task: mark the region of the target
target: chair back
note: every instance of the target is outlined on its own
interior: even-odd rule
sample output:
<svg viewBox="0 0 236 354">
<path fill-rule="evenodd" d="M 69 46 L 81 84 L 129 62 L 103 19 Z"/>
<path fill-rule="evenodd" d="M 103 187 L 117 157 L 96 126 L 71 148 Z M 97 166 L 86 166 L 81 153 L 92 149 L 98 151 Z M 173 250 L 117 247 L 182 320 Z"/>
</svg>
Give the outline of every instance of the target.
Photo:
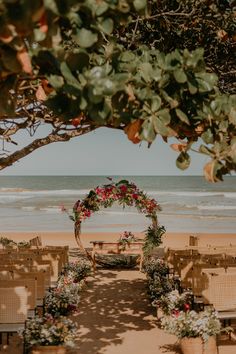
<svg viewBox="0 0 236 354">
<path fill-rule="evenodd" d="M 37 283 L 35 280 L 31 279 L 21 279 L 17 280 L 0 280 L 0 288 L 13 288 L 21 286 L 25 287 L 28 291 L 28 302 L 29 308 L 30 310 L 34 310 L 36 307 L 36 289 Z"/>
<path fill-rule="evenodd" d="M 28 301 L 29 293 L 27 287 L 23 286 L 18 286 L 11 288 L 0 288 L 0 324 L 24 323 L 27 318 L 27 314 L 29 307 Z"/>
</svg>

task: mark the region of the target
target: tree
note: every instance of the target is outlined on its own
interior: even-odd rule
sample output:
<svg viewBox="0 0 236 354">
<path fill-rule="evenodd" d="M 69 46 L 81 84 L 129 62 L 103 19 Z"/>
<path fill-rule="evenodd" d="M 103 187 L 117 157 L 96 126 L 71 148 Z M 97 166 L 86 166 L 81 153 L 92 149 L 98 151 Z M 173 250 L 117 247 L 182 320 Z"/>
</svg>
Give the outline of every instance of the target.
<svg viewBox="0 0 236 354">
<path fill-rule="evenodd" d="M 103 126 L 124 130 L 130 140 L 137 144 L 144 139 L 150 145 L 158 134 L 167 142 L 169 137 L 174 137 L 179 141 L 171 146 L 178 152 L 177 167 L 184 169 L 190 165 L 190 153 L 195 142 L 203 140 L 198 152 L 207 154 L 211 159 L 204 168 L 206 178 L 211 181 L 216 181 L 226 174 L 236 170 L 236 107 L 235 84 L 232 78 L 235 73 L 234 53 L 235 45 L 235 4 L 231 1 L 219 1 L 201 0 L 170 1 L 122 0 L 112 1 L 36 0 L 1 1 L 0 30 L 0 83 L 1 87 L 0 108 L 0 132 L 3 142 L 3 151 L 0 160 L 0 169 L 6 167 L 40 147 L 56 141 L 64 141 Z M 33 139 L 31 143 L 17 151 L 8 154 L 8 144 L 16 144 L 15 137 L 21 129 L 28 130 Z M 41 124 L 47 124 L 52 131 L 45 137 L 34 139 L 34 135 Z M 225 61 L 225 49 L 229 55 Z M 216 72 L 220 77 L 219 81 Z"/>
</svg>

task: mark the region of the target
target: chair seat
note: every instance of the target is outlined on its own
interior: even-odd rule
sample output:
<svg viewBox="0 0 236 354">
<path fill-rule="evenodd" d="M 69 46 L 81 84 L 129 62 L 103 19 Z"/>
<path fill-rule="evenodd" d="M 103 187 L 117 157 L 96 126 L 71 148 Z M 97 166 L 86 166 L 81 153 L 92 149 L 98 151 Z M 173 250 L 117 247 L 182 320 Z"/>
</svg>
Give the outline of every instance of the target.
<svg viewBox="0 0 236 354">
<path fill-rule="evenodd" d="M 25 326 L 25 323 L 12 323 L 8 324 L 0 324 L 0 332 L 5 333 L 3 332 L 7 333 L 12 332 L 17 332 L 21 330 L 24 330 Z"/>
<path fill-rule="evenodd" d="M 219 311 L 218 314 L 218 318 L 223 320 L 226 319 L 232 319 L 236 318 L 236 309 L 233 309 L 229 311 Z"/>
</svg>

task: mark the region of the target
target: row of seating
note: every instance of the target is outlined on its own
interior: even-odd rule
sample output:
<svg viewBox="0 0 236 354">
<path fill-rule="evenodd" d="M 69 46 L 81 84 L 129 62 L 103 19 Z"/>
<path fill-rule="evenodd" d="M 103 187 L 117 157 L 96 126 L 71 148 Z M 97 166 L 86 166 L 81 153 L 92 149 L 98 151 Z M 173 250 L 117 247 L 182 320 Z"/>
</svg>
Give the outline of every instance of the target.
<svg viewBox="0 0 236 354">
<path fill-rule="evenodd" d="M 179 277 L 182 289 L 191 289 L 196 301 L 200 302 L 204 305 L 212 305 L 219 313 L 219 317 L 223 319 L 236 318 L 236 246 L 220 247 L 201 247 L 193 246 L 180 249 L 168 249 L 165 255 L 166 260 L 174 275 Z"/>
<path fill-rule="evenodd" d="M 49 288 L 54 286 L 63 267 L 68 261 L 68 247 L 38 247 L 21 250 L 22 249 L 0 249 L 0 333 L 6 333 L 15 332 L 23 328 L 27 317 L 34 317 L 35 311 L 42 312 L 43 305 L 46 292 Z M 7 343 L 9 338 L 7 334 Z M 3 337 L 0 337 L 1 342 Z"/>
</svg>

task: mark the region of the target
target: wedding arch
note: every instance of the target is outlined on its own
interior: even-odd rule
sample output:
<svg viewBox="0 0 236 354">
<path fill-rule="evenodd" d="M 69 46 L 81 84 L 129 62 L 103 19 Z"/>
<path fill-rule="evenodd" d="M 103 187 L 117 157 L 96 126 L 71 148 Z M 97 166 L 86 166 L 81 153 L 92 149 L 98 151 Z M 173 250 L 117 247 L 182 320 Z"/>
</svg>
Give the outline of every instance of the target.
<svg viewBox="0 0 236 354">
<path fill-rule="evenodd" d="M 73 214 L 68 216 L 74 223 L 74 229 L 75 239 L 80 249 L 88 255 L 81 241 L 81 225 L 84 220 L 91 217 L 93 213 L 97 212 L 102 208 L 107 208 L 112 206 L 116 202 L 124 207 L 127 206 L 132 207 L 136 207 L 137 210 L 151 220 L 151 224 L 146 231 L 145 244 L 147 249 L 155 246 L 159 246 L 161 242 L 161 235 L 165 232 L 165 228 L 158 223 L 157 212 L 161 210 L 160 206 L 155 199 L 149 197 L 145 192 L 141 190 L 133 183 L 126 180 L 122 180 L 116 183 L 110 178 L 110 183 L 105 185 L 99 186 L 91 190 L 83 200 L 78 200 L 74 205 L 73 210 Z"/>
</svg>

